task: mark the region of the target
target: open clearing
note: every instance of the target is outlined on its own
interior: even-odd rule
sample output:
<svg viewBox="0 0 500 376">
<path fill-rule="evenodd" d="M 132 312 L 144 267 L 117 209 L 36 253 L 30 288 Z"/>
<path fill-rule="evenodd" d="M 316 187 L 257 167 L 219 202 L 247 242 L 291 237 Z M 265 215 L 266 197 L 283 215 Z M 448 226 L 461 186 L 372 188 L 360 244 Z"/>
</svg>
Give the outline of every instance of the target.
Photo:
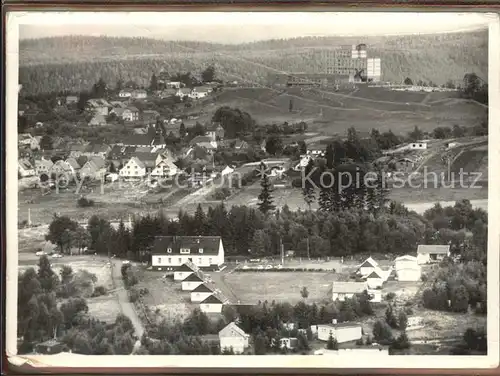
<svg viewBox="0 0 500 376">
<path fill-rule="evenodd" d="M 259 301 L 278 302 L 287 302 L 294 304 L 303 299 L 300 292 L 303 287 L 307 288 L 309 295 L 306 301 L 310 303 L 323 301 L 329 298 L 328 292 L 331 288 L 331 283 L 336 277 L 336 273 L 318 272 L 237 272 L 223 276 L 225 281 L 232 289 L 242 303 L 254 304 Z"/>
<path fill-rule="evenodd" d="M 145 270 L 140 270 L 138 277 L 139 280 L 138 289 L 145 288 L 149 291 L 142 299 L 146 306 L 150 308 L 152 312 L 157 312 L 169 320 L 182 320 L 189 315 L 196 306 L 190 302 L 190 291 L 181 291 L 181 281 L 175 281 L 171 278 L 163 278 L 165 273 Z"/>
</svg>

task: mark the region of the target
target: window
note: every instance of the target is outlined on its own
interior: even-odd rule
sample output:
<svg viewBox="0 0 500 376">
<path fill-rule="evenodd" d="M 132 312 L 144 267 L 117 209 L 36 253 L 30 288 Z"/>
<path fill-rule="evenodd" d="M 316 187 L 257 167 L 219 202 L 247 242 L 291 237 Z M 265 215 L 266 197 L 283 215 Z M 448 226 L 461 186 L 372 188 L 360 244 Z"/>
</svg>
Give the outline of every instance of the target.
<svg viewBox="0 0 500 376">
<path fill-rule="evenodd" d="M 172 263 L 172 259 L 170 258 L 168 258 L 168 263 L 171 264 Z"/>
<path fill-rule="evenodd" d="M 203 252 L 203 248 L 199 248 L 199 253 L 202 254 Z"/>
<path fill-rule="evenodd" d="M 420 144 L 419 143 L 419 147 L 422 147 L 424 145 Z"/>
<path fill-rule="evenodd" d="M 172 253 L 172 248 L 167 248 L 167 253 Z"/>
<path fill-rule="evenodd" d="M 180 264 L 182 263 L 182 258 L 178 258 L 179 265 Z"/>
<path fill-rule="evenodd" d="M 200 258 L 198 258 L 198 263 L 201 264 L 202 263 L 202 259 Z"/>
<path fill-rule="evenodd" d="M 158 257 L 157 260 L 158 263 L 161 263 L 161 257 Z"/>
<path fill-rule="evenodd" d="M 180 251 L 181 254 L 188 254 L 190 253 L 190 249 L 188 248 L 181 248 Z"/>
</svg>

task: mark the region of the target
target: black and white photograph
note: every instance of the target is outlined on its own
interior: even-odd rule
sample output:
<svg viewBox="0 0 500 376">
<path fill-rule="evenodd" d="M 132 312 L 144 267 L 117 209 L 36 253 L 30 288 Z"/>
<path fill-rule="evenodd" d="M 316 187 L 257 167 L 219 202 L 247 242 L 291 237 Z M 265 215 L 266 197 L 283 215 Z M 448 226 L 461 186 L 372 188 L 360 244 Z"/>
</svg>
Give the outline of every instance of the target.
<svg viewBox="0 0 500 376">
<path fill-rule="evenodd" d="M 498 193 L 498 152 L 488 147 L 498 142 L 500 50 L 498 15 L 483 13 L 302 12 L 58 12 L 12 12 L 7 27 L 7 273 L 8 277 L 7 330 L 10 355 L 19 362 L 50 366 L 293 367 L 414 367 L 498 367 L 498 270 L 499 228 L 496 217 Z"/>
</svg>

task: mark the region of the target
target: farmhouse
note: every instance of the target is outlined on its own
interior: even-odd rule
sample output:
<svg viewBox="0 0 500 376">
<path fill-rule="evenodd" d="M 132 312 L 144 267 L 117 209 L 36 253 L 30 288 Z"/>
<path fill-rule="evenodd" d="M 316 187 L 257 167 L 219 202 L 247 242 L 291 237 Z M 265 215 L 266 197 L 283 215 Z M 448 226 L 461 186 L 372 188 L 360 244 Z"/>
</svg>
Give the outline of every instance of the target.
<svg viewBox="0 0 500 376">
<path fill-rule="evenodd" d="M 222 311 L 223 303 L 222 299 L 221 299 L 215 295 L 211 295 L 208 297 L 200 303 L 200 309 L 202 312 L 209 313 L 221 313 Z"/>
<path fill-rule="evenodd" d="M 191 291 L 191 302 L 196 303 L 202 302 L 203 301 L 210 296 L 214 294 L 214 291 L 209 287 L 205 284 L 201 284 Z"/>
<path fill-rule="evenodd" d="M 431 263 L 441 261 L 446 257 L 450 257 L 450 245 L 419 245 L 417 249 L 417 261 L 419 265 Z"/>
<path fill-rule="evenodd" d="M 219 332 L 219 338 L 221 351 L 232 349 L 235 354 L 239 354 L 243 353 L 245 349 L 249 347 L 249 335 L 247 334 L 233 322 L 231 322 Z"/>
<path fill-rule="evenodd" d="M 188 261 L 199 267 L 210 268 L 219 268 L 224 262 L 224 247 L 220 236 L 156 236 L 154 244 L 152 258 L 152 267 L 155 269 L 162 268 L 160 269 L 172 268 L 175 270 Z"/>
<path fill-rule="evenodd" d="M 330 334 L 339 344 L 342 343 L 359 340 L 362 337 L 362 328 L 360 324 L 347 322 L 345 323 L 337 323 L 335 321 L 331 324 L 317 325 L 317 333 L 318 339 L 324 341 L 328 341 Z"/>
<path fill-rule="evenodd" d="M 340 300 L 338 301 L 343 301 L 347 298 L 351 298 L 355 295 L 363 293 L 367 288 L 367 284 L 364 282 L 334 282 L 332 285 L 332 297 L 333 301 Z"/>
<path fill-rule="evenodd" d="M 395 259 L 395 267 L 394 267 L 398 281 L 420 281 L 421 277 L 421 266 L 419 265 L 416 257 L 408 255 L 404 255 L 406 256 L 401 256 Z"/>
</svg>

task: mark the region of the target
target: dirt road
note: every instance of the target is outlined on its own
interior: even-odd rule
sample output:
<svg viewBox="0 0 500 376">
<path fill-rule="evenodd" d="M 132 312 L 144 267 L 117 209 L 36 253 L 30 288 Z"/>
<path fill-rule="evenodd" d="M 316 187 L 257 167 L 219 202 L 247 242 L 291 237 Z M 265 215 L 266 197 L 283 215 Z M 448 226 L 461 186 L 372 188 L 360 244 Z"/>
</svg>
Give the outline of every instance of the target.
<svg viewBox="0 0 500 376">
<path fill-rule="evenodd" d="M 112 272 L 116 287 L 116 291 L 115 292 L 123 314 L 127 316 L 131 321 L 134 327 L 136 336 L 141 338 L 144 332 L 144 328 L 136 312 L 133 304 L 129 301 L 128 297 L 128 293 L 124 285 L 123 280 L 121 276 L 121 270 L 122 262 L 117 260 L 112 260 L 113 265 Z"/>
</svg>

